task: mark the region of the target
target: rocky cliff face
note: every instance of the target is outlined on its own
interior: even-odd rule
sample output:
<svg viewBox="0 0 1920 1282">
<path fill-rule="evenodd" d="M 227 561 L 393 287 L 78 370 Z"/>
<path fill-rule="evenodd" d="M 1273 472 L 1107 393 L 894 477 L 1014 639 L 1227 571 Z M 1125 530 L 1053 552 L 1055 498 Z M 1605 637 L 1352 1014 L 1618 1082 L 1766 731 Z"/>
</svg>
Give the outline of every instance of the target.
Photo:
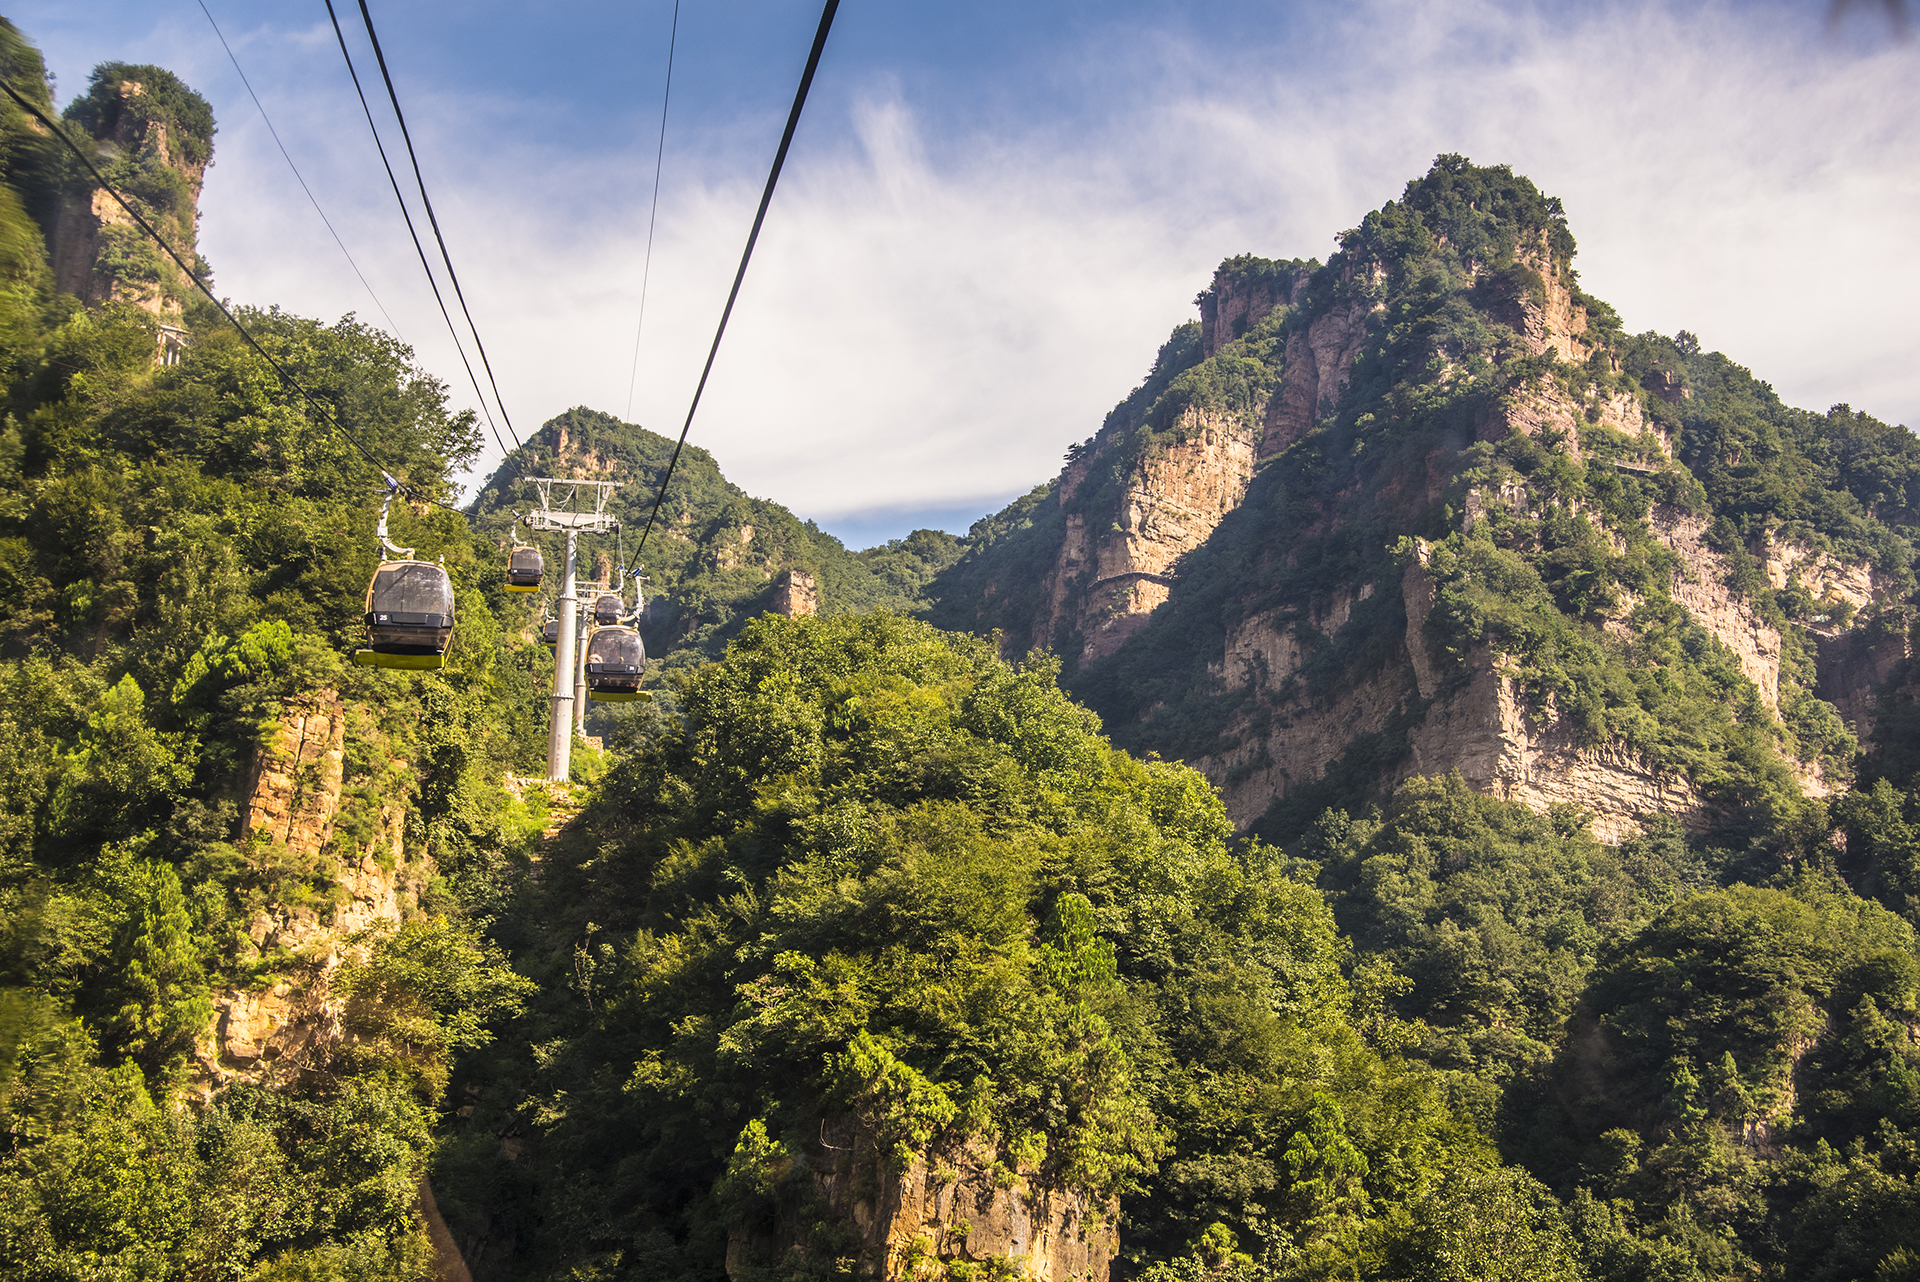
<svg viewBox="0 0 1920 1282">
<path fill-rule="evenodd" d="M 1678 762 L 1699 757 L 1669 736 L 1665 767 L 1608 730 L 1587 700 L 1631 698 L 1560 687 L 1563 646 L 1614 651 L 1627 670 L 1654 663 L 1640 641 L 1672 608 L 1749 682 L 1759 710 L 1739 713 L 1778 746 L 1800 787 L 1819 794 L 1844 747 L 1808 740 L 1816 695 L 1863 734 L 1878 689 L 1907 655 L 1904 630 L 1850 641 L 1861 620 L 1881 618 L 1911 586 L 1817 536 L 1762 522 L 1733 542 L 1679 450 L 1684 417 L 1702 412 L 1672 347 L 1626 339 L 1610 309 L 1580 292 L 1559 207 L 1505 172 L 1442 166 L 1351 233 L 1329 264 L 1229 259 L 1200 298 L 1197 342 L 1170 341 L 1154 371 L 1049 488 L 975 529 L 976 546 L 948 578 L 946 624 L 999 628 L 1006 651 L 1050 644 L 1121 743 L 1191 760 L 1221 787 L 1236 823 L 1254 825 L 1288 799 L 1328 798 L 1341 776 L 1381 781 L 1456 770 L 1474 786 L 1537 807 L 1566 804 L 1592 813 L 1598 834 L 1617 841 L 1656 813 L 1708 826 L 1719 805 Z M 1443 602 L 1419 555 L 1386 556 L 1401 535 L 1445 536 L 1486 548 L 1483 577 Z M 1564 635 L 1522 655 L 1527 612 L 1499 614 L 1523 578 Z M 1494 176 L 1470 200 L 1451 197 L 1456 174 Z M 1484 637 L 1461 639 L 1463 612 L 1492 610 Z M 1814 603 L 1791 622 L 1771 596 Z M 1751 447 L 1734 443 L 1725 455 L 1750 469 Z M 1040 592 L 1022 592 L 1021 578 L 1042 565 Z"/>
<path fill-rule="evenodd" d="M 1044 635 L 1078 634 L 1083 661 L 1110 656 L 1168 596 L 1173 567 L 1180 556 L 1201 544 L 1239 501 L 1252 474 L 1257 438 L 1246 422 L 1229 414 L 1206 416 L 1192 410 L 1182 439 L 1157 449 L 1139 461 L 1102 535 L 1089 536 L 1089 522 L 1097 526 L 1105 511 L 1066 513 L 1067 531 L 1048 582 L 1051 613 L 1038 627 Z M 1063 506 L 1071 502 L 1076 491 L 1063 483 L 1060 493 Z"/>
<path fill-rule="evenodd" d="M 1370 321 L 1383 308 L 1379 296 L 1382 277 L 1375 264 L 1360 264 L 1358 277 L 1354 263 L 1341 264 L 1338 293 L 1331 305 L 1325 305 L 1304 324 L 1288 331 L 1278 394 L 1271 400 L 1260 448 L 1261 458 L 1273 456 L 1306 436 L 1332 402 L 1337 402 L 1345 390 L 1354 360 L 1365 341 Z"/>
<path fill-rule="evenodd" d="M 1167 599 L 1181 557 L 1206 543 L 1224 518 L 1239 505 L 1271 434 L 1271 406 L 1296 358 L 1278 334 L 1319 265 L 1229 259 L 1197 301 L 1203 318 L 1195 333 L 1176 332 L 1144 386 L 1110 415 L 1099 433 L 1072 451 L 1037 520 L 1036 564 L 1008 572 L 986 564 L 970 585 L 949 590 L 941 623 L 999 629 L 1007 652 L 1022 653 L 1033 645 L 1053 647 L 1083 663 L 1112 656 Z M 1323 325 L 1321 339 L 1330 366 L 1340 366 L 1346 334 Z M 1329 386 L 1338 386 L 1342 375 L 1329 372 Z M 1022 591 L 1028 574 L 1038 591 Z M 966 566 L 953 578 L 965 583 Z"/>
<path fill-rule="evenodd" d="M 1317 645 L 1334 642 L 1352 620 L 1354 605 L 1374 597 L 1374 585 L 1364 585 L 1357 595 L 1338 594 L 1323 614 L 1309 616 L 1307 624 L 1319 638 L 1301 641 L 1297 625 L 1276 627 L 1273 614 L 1257 616 L 1232 632 L 1220 670 L 1225 681 L 1269 696 L 1250 701 L 1229 724 L 1229 750 L 1192 761 L 1221 787 L 1231 817 L 1242 827 L 1254 824 L 1278 801 L 1319 782 L 1357 743 L 1376 738 L 1407 746 L 1380 779 L 1386 788 L 1409 776 L 1459 772 L 1472 787 L 1540 809 L 1563 803 L 1592 813 L 1595 835 L 1609 842 L 1633 835 L 1648 815 L 1670 813 L 1697 824 L 1705 815 L 1702 800 L 1686 778 L 1659 769 L 1623 748 L 1585 743 L 1554 709 L 1530 705 L 1510 659 L 1483 645 L 1468 655 L 1463 677 L 1434 654 L 1425 626 L 1437 594 L 1421 560 L 1408 566 L 1397 592 L 1405 619 L 1404 636 L 1380 670 L 1329 698 L 1315 699 L 1294 678 Z"/>
<path fill-rule="evenodd" d="M 818 614 L 819 600 L 818 584 L 814 576 L 802 570 L 791 569 L 786 571 L 776 580 L 771 608 L 773 612 L 788 617 L 810 617 Z"/>
<path fill-rule="evenodd" d="M 838 1251 L 858 1275 L 898 1282 L 933 1282 L 945 1279 L 1022 1277 L 1041 1282 L 1099 1282 L 1107 1277 L 1118 1243 L 1118 1205 L 1077 1191 L 1045 1186 L 1036 1171 L 1012 1169 L 979 1139 L 916 1159 L 903 1171 L 893 1168 L 869 1134 L 845 1119 L 824 1123 L 820 1142 L 807 1157 L 804 1189 L 789 1190 L 775 1224 L 754 1229 L 739 1225 L 730 1232 L 726 1261 L 729 1282 L 761 1282 L 770 1277 L 798 1276 L 807 1265 L 807 1252 L 820 1250 L 823 1226 L 836 1224 L 841 1232 Z"/>
<path fill-rule="evenodd" d="M 301 855 L 316 855 L 328 844 L 338 808 L 343 778 L 346 708 L 333 690 L 324 690 L 291 701 L 271 735 L 256 747 L 247 790 L 247 810 L 242 820 L 241 839 L 277 840 Z"/>
<path fill-rule="evenodd" d="M 323 690 L 288 703 L 278 723 L 256 748 L 247 783 L 241 845 L 256 861 L 288 856 L 319 872 L 331 890 L 322 902 L 264 903 L 249 921 L 242 949 L 254 960 L 280 957 L 279 976 L 261 988 L 227 990 L 214 994 L 215 1017 L 194 1055 L 195 1076 L 202 1096 L 234 1081 L 273 1082 L 320 1065 L 341 1034 L 339 1007 L 328 996 L 328 979 L 344 959 L 357 932 L 400 921 L 416 908 L 432 869 L 425 860 L 410 861 L 404 844 L 405 808 L 397 799 L 380 802 L 371 840 L 362 845 L 335 832 L 342 797 L 344 747 L 352 712 L 333 690 Z M 398 799 L 410 791 L 409 763 L 390 759 L 383 768 L 381 796 Z"/>
<path fill-rule="evenodd" d="M 209 112 L 205 139 L 195 138 L 174 109 L 183 96 L 205 113 L 206 103 L 159 68 L 120 68 L 124 73 L 100 77 L 82 106 L 91 109 L 69 123 L 86 127 L 101 148 L 109 178 L 189 263 L 196 263 L 197 204 L 211 154 L 211 118 Z M 66 193 L 49 229 L 49 247 L 56 291 L 74 295 L 91 308 L 109 302 L 131 304 L 168 321 L 180 318 L 183 298 L 195 291 L 173 263 L 152 246 L 122 206 L 106 189 L 89 185 Z"/>
<path fill-rule="evenodd" d="M 1914 653 L 1913 638 L 1914 612 L 1909 606 L 1882 610 L 1852 628 L 1823 630 L 1817 634 L 1819 682 L 1815 694 L 1833 705 L 1851 732 L 1865 745 L 1873 732 L 1875 719 L 1887 692 L 1905 685 Z"/>
<path fill-rule="evenodd" d="M 1194 761 L 1222 787 L 1235 821 L 1249 825 L 1303 784 L 1317 782 L 1359 739 L 1404 734 L 1407 751 L 1386 779 L 1459 771 L 1471 786 L 1540 809 L 1563 804 L 1591 813 L 1596 836 L 1612 842 L 1634 835 L 1648 816 L 1672 813 L 1696 828 L 1712 817 L 1705 798 L 1690 780 L 1617 745 L 1587 743 L 1554 706 L 1528 702 L 1511 659 L 1484 645 L 1470 654 L 1467 680 L 1445 680 L 1425 635 L 1435 588 L 1418 559 L 1406 569 L 1401 589 L 1407 624 L 1398 663 L 1326 700 L 1287 686 L 1313 649 L 1298 636 L 1307 627 L 1332 642 L 1375 585 L 1337 591 L 1319 611 L 1276 628 L 1276 610 L 1255 615 L 1229 633 L 1215 669 L 1229 687 L 1258 685 L 1273 693 L 1229 721 L 1230 751 Z M 1783 636 L 1751 600 L 1728 586 L 1733 567 L 1707 543 L 1708 517 L 1656 504 L 1648 522 L 1655 537 L 1674 555 L 1665 590 L 1731 654 L 1769 712 L 1780 712 Z M 1651 431 L 1640 402 L 1625 392 L 1577 397 L 1551 380 L 1501 398 L 1480 425 L 1480 440 L 1495 441 L 1520 432 L 1577 461 L 1582 425 L 1596 426 L 1642 442 L 1641 471 L 1675 467 L 1663 438 Z M 1870 652 L 1836 634 L 1822 641 L 1821 696 L 1834 701 L 1859 735 L 1870 719 L 1874 692 L 1906 654 L 1903 636 Z M 1859 610 L 1887 597 L 1868 566 L 1788 543 L 1759 548 L 1769 579 L 1779 588 L 1797 574 L 1817 596 Z M 1528 345 L 1535 353 L 1576 351 L 1585 317 L 1561 291 L 1519 313 Z M 1527 509 L 1531 501 L 1524 486 L 1495 495 L 1468 490 L 1466 526 L 1496 509 Z M 1803 787 L 1817 795 L 1829 790 L 1815 765 L 1795 763 Z M 1631 638 L 1630 603 L 1606 624 L 1610 632 Z"/>
</svg>

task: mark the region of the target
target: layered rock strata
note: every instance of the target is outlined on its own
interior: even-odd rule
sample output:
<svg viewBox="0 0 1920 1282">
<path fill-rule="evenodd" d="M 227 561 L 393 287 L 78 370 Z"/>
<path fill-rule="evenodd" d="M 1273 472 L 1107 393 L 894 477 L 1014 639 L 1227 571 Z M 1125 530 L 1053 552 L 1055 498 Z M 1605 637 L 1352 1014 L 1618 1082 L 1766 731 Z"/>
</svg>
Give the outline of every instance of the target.
<svg viewBox="0 0 1920 1282">
<path fill-rule="evenodd" d="M 149 280 L 128 272 L 119 264 L 128 256 L 111 253 L 117 240 L 144 245 L 144 235 L 120 203 L 104 188 L 88 187 L 65 197 L 54 217 L 49 238 L 49 252 L 56 292 L 74 295 L 91 308 L 111 301 L 133 305 L 166 320 L 177 319 L 183 311 L 179 295 L 193 288 L 163 254 L 154 260 L 162 277 Z M 193 263 L 198 201 L 208 161 L 193 161 L 170 133 L 168 123 L 133 108 L 147 93 L 145 84 L 125 79 L 116 88 L 122 104 L 97 140 L 119 155 L 124 154 L 150 161 L 176 176 L 180 190 L 177 207 L 162 210 L 150 205 L 143 211 L 150 222 L 157 222 L 175 249 Z M 175 326 L 161 336 L 163 354 L 170 339 L 177 346 L 183 333 Z"/>
<path fill-rule="evenodd" d="M 1305 436 L 1345 390 L 1354 363 L 1367 337 L 1369 321 L 1383 308 L 1379 300 L 1381 274 L 1376 266 L 1361 270 L 1357 276 L 1351 264 L 1344 266 L 1339 299 L 1303 326 L 1291 329 L 1287 336 L 1279 390 L 1269 402 L 1259 450 L 1260 458 L 1276 455 Z"/>
<path fill-rule="evenodd" d="M 330 839 L 342 789 L 346 708 L 333 690 L 321 690 L 309 696 L 290 699 L 278 724 L 256 748 L 247 788 L 247 807 L 242 817 L 241 840 L 275 840 L 301 855 L 317 855 Z"/>
<path fill-rule="evenodd" d="M 1083 639 L 1080 658 L 1090 662 L 1114 653 L 1168 597 L 1177 558 L 1201 545 L 1242 497 L 1253 470 L 1257 437 L 1247 424 L 1227 415 L 1204 416 L 1190 411 L 1184 439 L 1158 449 L 1143 458 L 1101 537 L 1089 537 L 1086 513 L 1067 513 L 1067 530 L 1048 584 L 1052 613 L 1043 626 L 1047 636 L 1076 631 Z"/>
<path fill-rule="evenodd" d="M 817 615 L 819 606 L 819 595 L 817 582 L 812 574 L 802 570 L 791 569 L 782 573 L 775 583 L 770 607 L 772 612 L 788 617 L 809 617 Z"/>
<path fill-rule="evenodd" d="M 1129 747 L 1188 756 L 1220 789 L 1243 827 L 1340 770 L 1383 780 L 1456 770 L 1475 787 L 1539 808 L 1564 804 L 1592 813 L 1599 835 L 1618 840 L 1655 813 L 1708 824 L 1705 794 L 1617 744 L 1589 743 L 1536 678 L 1486 640 L 1464 656 L 1429 654 L 1428 633 L 1453 635 L 1476 608 L 1510 609 L 1544 588 L 1585 616 L 1568 624 L 1632 646 L 1640 592 L 1671 601 L 1724 648 L 1766 712 L 1803 728 L 1822 724 L 1800 697 L 1807 639 L 1818 642 L 1818 690 L 1863 735 L 1882 688 L 1905 664 L 1909 643 L 1887 604 L 1898 586 L 1834 551 L 1775 532 L 1741 550 L 1723 545 L 1675 446 L 1689 390 L 1656 339 L 1625 339 L 1610 311 L 1579 291 L 1557 203 L 1544 200 L 1545 212 L 1506 239 L 1477 230 L 1468 205 L 1423 221 L 1391 206 L 1367 217 L 1328 265 L 1235 258 L 1223 264 L 1199 300 L 1198 341 L 1177 330 L 1146 380 L 1069 459 L 1045 506 L 1036 493 L 981 528 L 999 542 L 962 569 L 977 628 L 996 627 L 1010 654 L 1049 644 L 1063 652 L 1069 676 Z M 1480 539 L 1485 522 L 1502 553 L 1463 579 L 1458 614 L 1430 629 L 1434 587 L 1419 564 L 1385 570 L 1382 557 L 1400 534 L 1462 530 Z M 1752 597 L 1752 558 L 1796 624 Z M 1810 795 L 1836 786 L 1810 761 L 1787 763 Z M 994 547 L 1021 573 L 992 578 Z M 1621 503 L 1661 496 L 1637 518 Z M 1123 650 L 1151 628 L 1151 649 Z M 1045 564 L 1037 593 L 1023 574 Z M 1671 571 L 1657 588 L 1638 576 Z M 1185 689 L 1164 674 L 1194 673 Z"/>
<path fill-rule="evenodd" d="M 1038 1282 L 1104 1282 L 1118 1247 L 1118 1202 L 1044 1184 L 1036 1171 L 1011 1169 L 980 1139 L 918 1157 L 900 1171 L 864 1128 L 844 1118 L 823 1123 L 818 1144 L 809 1146 L 799 1188 L 788 1188 L 775 1226 L 756 1230 L 736 1226 L 729 1235 L 726 1262 L 730 1282 L 758 1282 L 804 1274 L 809 1240 L 824 1221 L 850 1228 L 859 1245 L 856 1273 L 893 1282 L 922 1282 L 975 1275 L 1026 1278 Z"/>
<path fill-rule="evenodd" d="M 423 862 L 409 861 L 404 842 L 406 810 L 397 800 L 381 802 L 367 845 L 338 841 L 335 826 L 342 800 L 344 744 L 352 709 L 328 689 L 288 701 L 279 720 L 257 747 L 248 777 L 240 845 L 252 860 L 287 859 L 320 874 L 330 888 L 323 903 L 269 903 L 254 911 L 239 946 L 250 960 L 277 958 L 279 975 L 262 988 L 233 988 L 214 993 L 215 1018 L 194 1049 L 194 1076 L 202 1098 L 230 1082 L 276 1082 L 320 1065 L 341 1035 L 339 1006 L 328 996 L 328 981 L 362 931 L 398 923 L 415 910 L 432 868 Z M 387 761 L 382 791 L 389 796 L 406 795 L 411 771 L 406 760 Z"/>
</svg>

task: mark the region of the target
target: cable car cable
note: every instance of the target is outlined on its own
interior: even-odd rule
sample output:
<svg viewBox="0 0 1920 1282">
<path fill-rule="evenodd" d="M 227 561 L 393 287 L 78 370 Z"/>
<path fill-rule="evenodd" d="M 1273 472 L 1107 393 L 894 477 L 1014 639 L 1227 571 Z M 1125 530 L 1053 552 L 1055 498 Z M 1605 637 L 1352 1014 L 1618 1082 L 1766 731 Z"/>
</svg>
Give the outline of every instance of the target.
<svg viewBox="0 0 1920 1282">
<path fill-rule="evenodd" d="M 515 440 L 515 449 L 521 446 L 512 426 L 509 413 L 501 396 L 481 338 L 468 308 L 426 188 L 410 136 L 371 16 L 366 0 L 359 0 L 359 7 L 391 103 L 398 121 L 431 229 L 486 372 L 509 436 Z"/>
<path fill-rule="evenodd" d="M 437 283 L 387 155 L 348 49 L 331 0 L 325 1 L 339 44 L 395 196 L 435 298 L 464 367 L 467 371 L 484 416 L 504 456 L 507 450 L 465 351 Z"/>
<path fill-rule="evenodd" d="M 716 356 L 795 132 L 837 8 L 839 0 L 826 0 L 810 53 L 730 292 L 685 421 L 636 552 L 640 555 L 655 523 Z"/>
<path fill-rule="evenodd" d="M 199 0 L 199 4 L 268 128 L 277 146 L 303 190 L 362 284 L 398 338 L 399 328 L 350 253 L 301 174 L 272 123 L 269 116 L 204 0 Z"/>
<path fill-rule="evenodd" d="M 675 0 L 670 37 L 665 86 L 649 223 L 649 229 L 643 271 L 643 277 L 626 412 L 627 419 L 631 421 L 634 390 L 637 379 L 637 366 L 644 321 L 644 314 L 650 270 L 650 263 L 657 217 L 657 207 L 664 152 L 664 143 L 671 90 L 674 55 L 677 38 L 677 21 L 679 0 Z"/>
<path fill-rule="evenodd" d="M 187 277 L 216 307 L 254 351 L 272 367 L 285 384 L 297 391 L 328 425 L 334 428 L 384 477 L 391 476 L 370 450 L 329 412 L 325 405 L 264 348 L 172 247 L 101 173 L 84 151 L 65 131 L 35 105 L 25 98 L 5 78 L 0 78 L 0 87 L 13 101 L 37 120 L 68 147 L 103 189 L 107 191 L 140 228 L 161 247 Z M 402 492 L 450 511 L 459 510 L 421 494 L 410 486 L 401 485 Z"/>
</svg>

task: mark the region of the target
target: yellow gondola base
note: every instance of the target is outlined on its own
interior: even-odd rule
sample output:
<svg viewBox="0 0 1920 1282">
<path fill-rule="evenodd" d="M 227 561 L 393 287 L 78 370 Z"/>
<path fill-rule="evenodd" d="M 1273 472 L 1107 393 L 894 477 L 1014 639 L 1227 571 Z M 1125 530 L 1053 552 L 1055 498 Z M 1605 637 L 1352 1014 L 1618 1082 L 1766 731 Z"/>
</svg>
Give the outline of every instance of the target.
<svg viewBox="0 0 1920 1282">
<path fill-rule="evenodd" d="M 652 702 L 653 694 L 647 691 L 636 691 L 634 692 L 589 692 L 590 702 L 605 703 Z"/>
<path fill-rule="evenodd" d="M 445 666 L 445 656 L 441 654 L 391 654 L 362 649 L 354 652 L 353 661 L 358 666 L 411 671 L 439 670 Z"/>
</svg>

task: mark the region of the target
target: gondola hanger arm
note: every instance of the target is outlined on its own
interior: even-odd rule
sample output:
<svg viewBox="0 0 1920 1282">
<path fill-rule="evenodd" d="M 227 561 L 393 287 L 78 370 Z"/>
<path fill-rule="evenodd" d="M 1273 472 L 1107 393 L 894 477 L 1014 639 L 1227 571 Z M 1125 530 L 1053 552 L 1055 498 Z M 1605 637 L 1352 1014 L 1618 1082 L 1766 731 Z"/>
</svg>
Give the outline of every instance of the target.
<svg viewBox="0 0 1920 1282">
<path fill-rule="evenodd" d="M 409 560 L 413 558 L 415 549 L 411 547 L 401 548 L 391 542 L 388 536 L 388 517 L 391 504 L 396 494 L 401 491 L 401 484 L 391 475 L 383 471 L 382 475 L 387 487 L 387 493 L 383 501 L 377 527 L 377 536 L 384 553 L 391 555 L 394 559 Z"/>
</svg>

